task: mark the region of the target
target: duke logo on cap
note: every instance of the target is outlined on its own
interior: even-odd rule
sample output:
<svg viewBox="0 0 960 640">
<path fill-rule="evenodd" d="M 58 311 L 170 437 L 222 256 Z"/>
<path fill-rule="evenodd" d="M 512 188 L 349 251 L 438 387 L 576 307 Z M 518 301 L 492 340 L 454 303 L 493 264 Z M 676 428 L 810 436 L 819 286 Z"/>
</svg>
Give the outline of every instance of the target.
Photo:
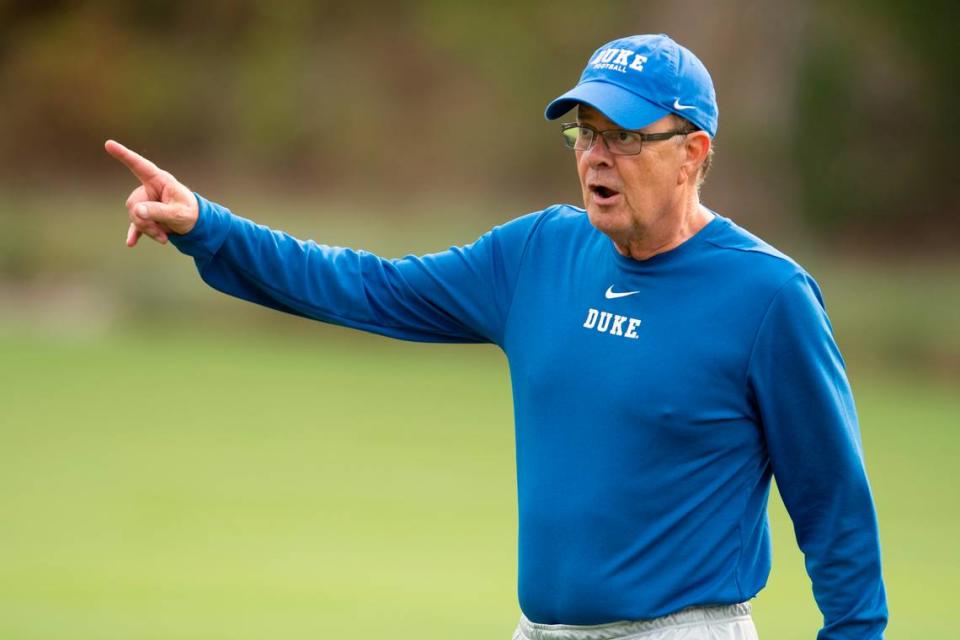
<svg viewBox="0 0 960 640">
<path fill-rule="evenodd" d="M 580 103 L 591 106 L 624 129 L 640 129 L 672 112 L 688 120 L 714 137 L 718 127 L 718 109 L 713 82 L 704 65 L 693 53 L 664 34 L 654 35 L 637 35 L 612 41 L 599 48 L 591 57 L 576 86 L 550 103 L 544 112 L 547 119 L 557 119 Z"/>
</svg>

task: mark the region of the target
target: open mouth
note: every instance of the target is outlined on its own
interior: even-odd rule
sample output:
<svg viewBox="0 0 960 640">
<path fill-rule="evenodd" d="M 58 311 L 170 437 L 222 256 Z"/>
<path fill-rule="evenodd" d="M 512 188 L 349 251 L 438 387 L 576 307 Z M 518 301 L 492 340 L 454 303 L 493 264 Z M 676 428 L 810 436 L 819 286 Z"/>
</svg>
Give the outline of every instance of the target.
<svg viewBox="0 0 960 640">
<path fill-rule="evenodd" d="M 608 200 L 619 194 L 618 191 L 602 185 L 592 185 L 590 188 L 591 192 L 601 200 Z"/>
</svg>

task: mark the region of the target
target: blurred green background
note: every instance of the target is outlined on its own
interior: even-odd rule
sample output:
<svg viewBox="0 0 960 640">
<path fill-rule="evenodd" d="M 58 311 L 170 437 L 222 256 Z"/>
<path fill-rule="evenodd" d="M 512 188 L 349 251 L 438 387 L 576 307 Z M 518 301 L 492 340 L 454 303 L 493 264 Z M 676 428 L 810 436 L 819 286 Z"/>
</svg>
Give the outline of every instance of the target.
<svg viewBox="0 0 960 640">
<path fill-rule="evenodd" d="M 494 224 L 558 201 L 578 202 L 574 165 L 541 112 L 547 101 L 572 86 L 589 54 L 601 43 L 627 33 L 667 32 L 699 54 L 713 74 L 722 110 L 716 160 L 702 200 L 797 258 L 820 281 L 855 391 L 880 520 L 893 637 L 953 638 L 948 602 L 960 578 L 957 457 L 960 453 L 960 220 L 956 73 L 958 4 L 945 2 L 626 2 L 474 3 L 419 0 L 397 4 L 263 1 L 0 2 L 0 514 L 0 639 L 259 638 L 281 636 L 507 639 L 519 614 L 515 600 L 516 513 L 509 386 L 504 358 L 492 347 L 405 344 L 277 314 L 226 298 L 200 284 L 191 261 L 149 241 L 129 251 L 123 202 L 137 183 L 101 150 L 110 136 L 145 154 L 198 191 L 257 221 L 323 242 L 396 255 L 467 243 Z M 773 497 L 775 560 L 770 583 L 753 604 L 761 638 L 813 638 L 820 621 L 785 512 Z"/>
</svg>

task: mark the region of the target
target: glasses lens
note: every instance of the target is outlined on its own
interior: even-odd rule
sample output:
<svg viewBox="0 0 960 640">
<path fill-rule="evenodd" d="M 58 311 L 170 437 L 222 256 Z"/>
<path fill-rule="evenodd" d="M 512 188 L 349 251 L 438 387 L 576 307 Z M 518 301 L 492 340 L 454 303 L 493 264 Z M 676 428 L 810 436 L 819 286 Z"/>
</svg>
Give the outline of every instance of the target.
<svg viewBox="0 0 960 640">
<path fill-rule="evenodd" d="M 561 131 L 564 141 L 566 147 L 572 149 L 584 150 L 589 148 L 592 138 L 592 131 L 575 125 L 564 127 Z"/>
<path fill-rule="evenodd" d="M 638 133 L 625 130 L 610 130 L 603 133 L 607 143 L 612 153 L 623 155 L 632 155 L 639 154 L 642 148 L 643 140 L 642 136 Z"/>
</svg>

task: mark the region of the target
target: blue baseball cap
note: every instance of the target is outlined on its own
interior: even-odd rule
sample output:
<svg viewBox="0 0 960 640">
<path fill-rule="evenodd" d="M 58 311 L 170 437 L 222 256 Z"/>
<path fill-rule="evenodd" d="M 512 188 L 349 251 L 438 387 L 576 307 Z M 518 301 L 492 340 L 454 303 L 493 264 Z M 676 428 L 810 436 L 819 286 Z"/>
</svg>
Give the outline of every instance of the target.
<svg viewBox="0 0 960 640">
<path fill-rule="evenodd" d="M 595 108 L 621 127 L 628 129 L 640 129 L 672 112 L 685 118 L 714 137 L 718 127 L 718 109 L 713 82 L 706 68 L 693 53 L 664 34 L 652 35 L 636 35 L 611 41 L 594 52 L 575 87 L 552 101 L 545 110 L 545 117 L 550 120 L 557 119 L 581 103 Z"/>
</svg>

